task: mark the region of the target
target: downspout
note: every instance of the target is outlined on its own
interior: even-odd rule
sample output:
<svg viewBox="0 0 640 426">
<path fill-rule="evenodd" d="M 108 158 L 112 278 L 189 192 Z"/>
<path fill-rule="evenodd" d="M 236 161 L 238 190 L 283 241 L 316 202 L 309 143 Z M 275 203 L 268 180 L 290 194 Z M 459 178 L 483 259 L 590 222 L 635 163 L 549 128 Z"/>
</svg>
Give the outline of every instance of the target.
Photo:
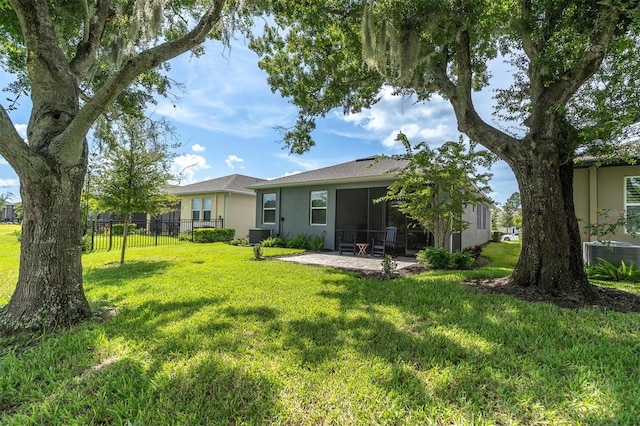
<svg viewBox="0 0 640 426">
<path fill-rule="evenodd" d="M 589 167 L 588 180 L 589 213 L 588 214 L 588 225 L 597 225 L 598 221 L 598 168 L 594 166 Z M 588 241 L 592 241 L 593 236 L 589 233 L 587 236 Z M 597 236 L 594 237 L 597 239 Z"/>
<path fill-rule="evenodd" d="M 282 212 L 281 208 L 282 204 L 281 193 L 281 188 L 277 188 L 277 198 L 278 206 L 277 204 L 276 226 L 276 235 L 278 235 L 283 238 L 284 238 L 283 230 L 284 226 L 284 217 L 282 216 Z"/>
</svg>

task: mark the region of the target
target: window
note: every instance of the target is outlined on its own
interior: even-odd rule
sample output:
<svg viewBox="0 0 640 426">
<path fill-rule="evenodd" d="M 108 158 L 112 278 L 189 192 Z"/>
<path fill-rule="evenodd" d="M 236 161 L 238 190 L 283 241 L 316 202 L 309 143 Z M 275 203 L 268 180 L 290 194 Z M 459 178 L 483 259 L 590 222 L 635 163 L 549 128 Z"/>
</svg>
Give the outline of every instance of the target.
<svg viewBox="0 0 640 426">
<path fill-rule="evenodd" d="M 192 201 L 192 219 L 195 220 L 199 220 L 200 218 L 200 198 L 193 198 Z"/>
<path fill-rule="evenodd" d="M 211 209 L 212 205 L 211 198 L 203 198 L 203 220 L 207 221 L 212 219 L 211 218 Z"/>
<path fill-rule="evenodd" d="M 310 221 L 311 225 L 326 225 L 327 209 L 327 191 L 311 191 L 310 202 Z"/>
<path fill-rule="evenodd" d="M 269 193 L 267 194 L 263 194 L 262 201 L 262 210 L 263 208 L 262 217 L 262 224 L 276 224 L 276 193 Z"/>
<path fill-rule="evenodd" d="M 633 177 L 625 177 L 625 210 L 627 222 L 626 231 L 635 233 L 640 232 L 640 176 Z"/>
<path fill-rule="evenodd" d="M 481 230 L 486 229 L 487 229 L 488 221 L 488 211 L 487 207 L 481 204 L 478 204 L 476 209 L 477 219 L 477 229 Z"/>
</svg>

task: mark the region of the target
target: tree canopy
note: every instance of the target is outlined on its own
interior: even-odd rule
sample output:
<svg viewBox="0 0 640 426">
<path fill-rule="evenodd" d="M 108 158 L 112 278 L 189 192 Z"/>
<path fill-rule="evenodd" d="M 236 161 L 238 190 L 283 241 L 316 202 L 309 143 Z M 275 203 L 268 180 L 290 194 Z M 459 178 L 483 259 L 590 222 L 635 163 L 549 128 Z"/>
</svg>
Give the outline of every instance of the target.
<svg viewBox="0 0 640 426">
<path fill-rule="evenodd" d="M 24 214 L 19 277 L 16 289 L 9 303 L 0 310 L 0 333 L 74 323 L 90 316 L 90 310 L 82 287 L 81 242 L 83 228 L 80 205 L 88 154 L 87 134 L 98 118 L 106 114 L 123 114 L 140 118 L 146 103 L 152 102 L 154 93 L 167 94 L 171 82 L 162 72 L 168 60 L 186 52 L 202 53 L 201 43 L 209 37 L 227 40 L 238 18 L 243 18 L 241 2 L 232 0 L 148 0 L 104 0 L 64 1 L 0 0 L 0 68 L 16 77 L 8 89 L 16 95 L 6 105 L 0 106 L 0 152 L 20 178 Z M 27 130 L 28 143 L 19 136 L 8 113 L 21 96 L 30 96 L 32 108 Z"/>
<path fill-rule="evenodd" d="M 299 121 L 283 138 L 293 152 L 304 152 L 314 144 L 308 132 L 314 128 L 315 120 L 337 106 L 350 113 L 375 103 L 382 84 L 395 87 L 398 94 L 413 93 L 426 102 L 436 93 L 449 101 L 453 108 L 460 131 L 487 148 L 510 165 L 519 183 L 523 214 L 523 250 L 511 279 L 514 284 L 538 287 L 547 292 L 581 298 L 596 297 L 583 272 L 580 237 L 573 201 L 573 162 L 577 153 L 589 151 L 605 153 L 640 116 L 638 93 L 629 85 L 640 77 L 640 35 L 639 4 L 634 1 L 614 0 L 603 2 L 576 0 L 561 2 L 553 0 L 491 0 L 305 1 L 267 1 L 276 23 L 251 45 L 261 56 L 261 66 L 268 72 L 270 84 L 299 107 Z M 487 65 L 490 60 L 501 60 L 514 70 L 512 86 L 496 92 L 495 124 L 484 120 L 476 109 L 471 92 L 486 89 L 491 72 Z"/>
<path fill-rule="evenodd" d="M 94 173 L 93 195 L 96 199 L 99 211 L 115 213 L 124 223 L 120 264 L 124 263 L 130 219 L 133 213 L 146 213 L 153 217 L 172 210 L 178 201 L 176 197 L 166 191 L 170 181 L 176 178 L 171 172 L 172 146 L 165 139 L 171 135 L 172 128 L 164 121 L 157 122 L 146 119 L 124 117 L 116 128 L 102 129 L 105 133 L 101 132 L 99 126 L 96 135 L 102 142 L 102 149 L 93 169 Z"/>
<path fill-rule="evenodd" d="M 407 165 L 399 171 L 399 176 L 388 188 L 387 194 L 381 200 L 392 201 L 399 210 L 408 215 L 425 229 L 433 233 L 435 245 L 444 248 L 447 237 L 453 232 L 463 231 L 469 224 L 462 219 L 466 207 L 481 202 L 489 202 L 488 195 L 490 189 L 488 184 L 491 174 L 485 171 L 490 167 L 494 159 L 492 155 L 485 150 L 475 151 L 476 143 L 470 142 L 467 146 L 461 136 L 458 141 L 449 141 L 434 149 L 423 142 L 412 147 L 405 134 L 399 133 L 397 139 L 405 146 L 406 153 L 397 157 L 407 160 Z"/>
</svg>

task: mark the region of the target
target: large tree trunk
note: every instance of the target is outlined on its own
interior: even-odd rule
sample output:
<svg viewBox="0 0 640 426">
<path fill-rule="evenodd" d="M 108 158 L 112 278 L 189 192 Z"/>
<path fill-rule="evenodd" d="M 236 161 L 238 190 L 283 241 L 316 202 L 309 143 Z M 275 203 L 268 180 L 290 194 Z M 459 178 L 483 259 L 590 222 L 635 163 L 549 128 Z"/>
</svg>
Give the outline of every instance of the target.
<svg viewBox="0 0 640 426">
<path fill-rule="evenodd" d="M 82 278 L 81 251 L 82 225 L 80 203 L 81 192 L 86 165 L 86 161 L 71 168 L 52 170 L 39 174 L 40 178 L 34 180 L 32 176 L 21 176 L 21 195 L 24 208 L 19 276 L 16 289 L 9 303 L 0 312 L 0 331 L 7 333 L 76 323 L 90 316 L 90 309 L 83 291 Z"/>
<path fill-rule="evenodd" d="M 523 220 L 522 250 L 519 260 L 511 276 L 513 284 L 524 286 L 534 286 L 552 295 L 565 296 L 586 300 L 594 298 L 596 293 L 586 278 L 583 265 L 580 235 L 573 202 L 573 168 L 571 164 L 559 165 L 551 159 L 530 160 L 515 165 L 514 172 L 519 183 Z"/>
</svg>

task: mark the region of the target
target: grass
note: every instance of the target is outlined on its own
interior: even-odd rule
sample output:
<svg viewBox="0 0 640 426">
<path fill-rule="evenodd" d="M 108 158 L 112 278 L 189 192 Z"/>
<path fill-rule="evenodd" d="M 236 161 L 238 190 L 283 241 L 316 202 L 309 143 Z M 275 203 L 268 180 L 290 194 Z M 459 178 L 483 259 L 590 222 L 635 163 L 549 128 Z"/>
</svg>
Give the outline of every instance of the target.
<svg viewBox="0 0 640 426">
<path fill-rule="evenodd" d="M 334 424 L 635 424 L 640 414 L 640 316 L 591 309 L 567 310 L 550 305 L 523 302 L 507 296 L 478 294 L 460 282 L 467 276 L 503 276 L 513 266 L 519 244 L 492 243 L 485 253 L 493 262 L 481 271 L 429 272 L 418 276 L 379 281 L 336 270 L 277 261 L 253 261 L 252 248 L 215 244 L 130 249 L 126 265 L 117 266 L 118 251 L 84 255 L 86 294 L 94 306 L 112 307 L 115 315 L 101 322 L 88 322 L 71 330 L 0 340 L 0 424 L 276 424 L 299 425 Z M 17 264 L 16 246 L 0 226 L 1 265 L 0 303 L 7 301 L 15 283 Z M 295 252 L 289 249 L 263 248 L 266 256 Z"/>
</svg>

